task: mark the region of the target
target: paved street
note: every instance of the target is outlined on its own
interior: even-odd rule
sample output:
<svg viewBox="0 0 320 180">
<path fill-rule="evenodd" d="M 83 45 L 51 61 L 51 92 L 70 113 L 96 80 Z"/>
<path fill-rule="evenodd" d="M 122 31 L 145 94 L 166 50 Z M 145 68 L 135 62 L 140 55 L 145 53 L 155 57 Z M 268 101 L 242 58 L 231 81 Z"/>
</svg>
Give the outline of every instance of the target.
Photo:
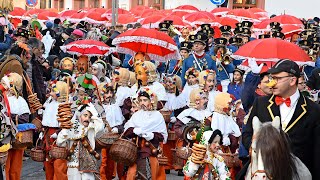
<svg viewBox="0 0 320 180">
<path fill-rule="evenodd" d="M 21 179 L 26 180 L 45 180 L 45 174 L 43 170 L 43 163 L 35 162 L 30 159 L 25 161 L 24 160 L 23 165 L 22 175 Z M 173 171 L 172 170 L 170 175 L 167 175 L 167 180 L 182 180 L 183 178 L 184 177 L 179 177 L 177 176 L 177 172 Z"/>
</svg>

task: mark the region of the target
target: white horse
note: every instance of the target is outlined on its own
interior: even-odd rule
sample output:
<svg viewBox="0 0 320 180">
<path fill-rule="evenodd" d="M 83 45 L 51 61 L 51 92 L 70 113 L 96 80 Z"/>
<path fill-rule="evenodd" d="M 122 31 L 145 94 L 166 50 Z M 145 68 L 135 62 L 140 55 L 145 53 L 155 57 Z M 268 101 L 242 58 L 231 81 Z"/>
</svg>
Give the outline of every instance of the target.
<svg viewBox="0 0 320 180">
<path fill-rule="evenodd" d="M 312 180 L 311 174 L 307 168 L 300 159 L 293 155 L 290 151 L 290 147 L 285 134 L 281 129 L 280 119 L 278 116 L 271 122 L 267 122 L 262 124 L 258 118 L 254 117 L 252 122 L 253 128 L 254 133 L 253 134 L 252 143 L 250 152 L 251 154 L 251 162 L 248 168 L 245 178 L 247 180 L 279 180 L 299 180 Z"/>
</svg>

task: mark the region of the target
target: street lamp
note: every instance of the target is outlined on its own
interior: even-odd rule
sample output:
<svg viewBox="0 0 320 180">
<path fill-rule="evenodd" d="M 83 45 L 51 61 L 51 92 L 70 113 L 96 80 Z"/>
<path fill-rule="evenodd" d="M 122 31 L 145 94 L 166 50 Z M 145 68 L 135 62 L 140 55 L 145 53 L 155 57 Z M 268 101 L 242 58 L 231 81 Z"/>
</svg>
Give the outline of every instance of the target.
<svg viewBox="0 0 320 180">
<path fill-rule="evenodd" d="M 118 8 L 119 4 L 118 0 L 112 0 L 112 26 L 115 26 L 117 22 L 118 18 Z"/>
</svg>

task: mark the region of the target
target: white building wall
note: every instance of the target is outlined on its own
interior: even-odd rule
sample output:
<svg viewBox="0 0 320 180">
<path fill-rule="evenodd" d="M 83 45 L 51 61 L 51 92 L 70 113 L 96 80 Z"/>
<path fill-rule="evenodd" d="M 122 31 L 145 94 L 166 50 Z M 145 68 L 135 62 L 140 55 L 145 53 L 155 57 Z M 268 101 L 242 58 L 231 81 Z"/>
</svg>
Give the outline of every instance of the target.
<svg viewBox="0 0 320 180">
<path fill-rule="evenodd" d="M 265 0 L 265 10 L 271 14 L 275 14 L 277 15 L 284 14 L 292 15 L 301 18 L 309 18 L 317 16 L 320 17 L 320 0 L 270 0 Z"/>
<path fill-rule="evenodd" d="M 126 9 L 126 10 L 130 10 L 130 4 L 129 0 L 119 0 L 119 8 Z"/>
</svg>

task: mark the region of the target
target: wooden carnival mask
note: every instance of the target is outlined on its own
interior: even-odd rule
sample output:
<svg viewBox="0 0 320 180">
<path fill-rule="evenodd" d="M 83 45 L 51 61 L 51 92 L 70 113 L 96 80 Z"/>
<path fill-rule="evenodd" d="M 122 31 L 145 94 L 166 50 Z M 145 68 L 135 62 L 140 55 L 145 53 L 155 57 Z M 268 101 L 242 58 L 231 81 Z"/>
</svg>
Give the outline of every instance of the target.
<svg viewBox="0 0 320 180">
<path fill-rule="evenodd" d="M 140 82 L 142 86 L 147 86 L 148 79 L 148 75 L 146 67 L 145 67 L 141 64 L 137 64 L 135 68 L 136 80 L 137 78 L 138 83 Z"/>
<path fill-rule="evenodd" d="M 70 58 L 65 58 L 60 62 L 62 62 L 61 69 L 64 70 L 68 70 L 73 71 L 74 67 L 74 64 L 72 59 Z"/>
<path fill-rule="evenodd" d="M 87 73 L 88 69 L 88 57 L 86 56 L 80 56 L 77 62 L 77 69 L 79 74 L 83 74 Z"/>
</svg>

